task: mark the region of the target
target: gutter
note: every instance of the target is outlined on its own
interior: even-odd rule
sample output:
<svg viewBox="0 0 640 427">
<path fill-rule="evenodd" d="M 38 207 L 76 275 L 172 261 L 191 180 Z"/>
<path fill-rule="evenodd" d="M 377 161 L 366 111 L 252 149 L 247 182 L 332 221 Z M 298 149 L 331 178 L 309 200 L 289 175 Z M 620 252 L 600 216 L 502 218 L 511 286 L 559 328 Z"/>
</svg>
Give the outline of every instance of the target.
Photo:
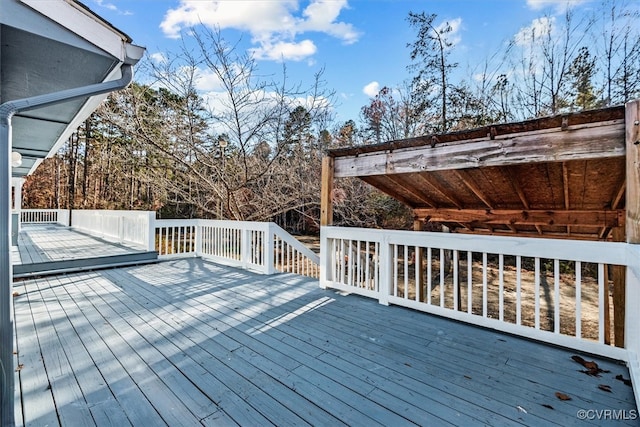
<svg viewBox="0 0 640 427">
<path fill-rule="evenodd" d="M 121 66 L 121 75 L 119 79 L 32 97 L 9 101 L 0 105 L 0 415 L 0 426 L 15 426 L 14 409 L 14 385 L 13 336 L 14 326 L 12 286 L 13 276 L 11 260 L 11 238 L 10 195 L 11 175 L 10 156 L 12 135 L 11 122 L 13 116 L 17 113 L 73 100 L 111 92 L 124 88 L 130 84 L 133 78 L 133 64 L 126 63 Z"/>
</svg>

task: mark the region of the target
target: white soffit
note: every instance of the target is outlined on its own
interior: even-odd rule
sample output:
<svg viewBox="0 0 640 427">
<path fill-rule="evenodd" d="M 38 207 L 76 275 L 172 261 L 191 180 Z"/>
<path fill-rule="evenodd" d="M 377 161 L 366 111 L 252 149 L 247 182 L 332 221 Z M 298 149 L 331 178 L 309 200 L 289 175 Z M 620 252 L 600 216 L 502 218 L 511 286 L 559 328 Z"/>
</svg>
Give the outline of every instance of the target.
<svg viewBox="0 0 640 427">
<path fill-rule="evenodd" d="M 79 36 L 93 46 L 98 48 L 121 61 L 125 60 L 127 54 L 125 46 L 130 40 L 126 35 L 109 26 L 104 22 L 89 14 L 89 12 L 73 2 L 67 1 L 18 0 L 43 15 L 49 20 L 53 21 L 69 30 L 70 32 Z M 45 28 L 32 27 L 30 31 L 37 34 L 41 31 L 46 31 Z M 51 38 L 51 34 L 39 34 Z M 86 48 L 86 46 L 77 46 L 79 47 Z"/>
</svg>

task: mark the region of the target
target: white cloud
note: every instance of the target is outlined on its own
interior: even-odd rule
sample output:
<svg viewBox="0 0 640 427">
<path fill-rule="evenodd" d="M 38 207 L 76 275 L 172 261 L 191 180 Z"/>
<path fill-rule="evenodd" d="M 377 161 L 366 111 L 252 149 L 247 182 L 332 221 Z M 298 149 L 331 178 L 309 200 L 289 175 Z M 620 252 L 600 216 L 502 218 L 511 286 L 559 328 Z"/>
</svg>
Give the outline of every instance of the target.
<svg viewBox="0 0 640 427">
<path fill-rule="evenodd" d="M 314 43 L 307 38 L 301 41 L 296 39 L 302 34 L 310 32 L 318 32 L 328 34 L 348 44 L 356 42 L 360 34 L 351 24 L 338 21 L 339 13 L 348 6 L 346 0 L 312 0 L 307 7 L 300 11 L 299 0 L 257 1 L 181 0 L 176 8 L 168 10 L 160 27 L 166 36 L 172 38 L 179 38 L 182 30 L 201 24 L 214 28 L 225 29 L 230 28 L 249 32 L 255 45 L 254 52 L 262 59 L 278 60 L 282 59 L 299 61 L 315 54 L 317 49 Z"/>
<path fill-rule="evenodd" d="M 158 64 L 162 64 L 167 62 L 167 57 L 164 53 L 160 52 L 156 52 L 148 55 L 151 60 L 155 63 Z"/>
<path fill-rule="evenodd" d="M 363 87 L 363 93 L 372 98 L 378 95 L 378 94 L 380 90 L 380 86 L 378 82 L 377 81 L 373 81 Z"/>
<path fill-rule="evenodd" d="M 283 59 L 298 61 L 316 54 L 317 48 L 311 40 L 304 40 L 297 43 L 280 41 L 272 44 L 268 42 L 263 43 L 260 47 L 251 50 L 256 59 L 264 59 L 276 61 Z"/>
<path fill-rule="evenodd" d="M 95 3 L 100 7 L 111 11 L 116 12 L 121 15 L 132 15 L 133 13 L 127 10 L 120 10 L 115 4 L 107 2 L 104 0 L 94 0 Z"/>
<path fill-rule="evenodd" d="M 307 7 L 302 14 L 306 19 L 299 21 L 299 29 L 302 31 L 311 31 L 324 32 L 342 40 L 347 44 L 351 44 L 357 41 L 359 34 L 350 24 L 339 22 L 335 22 L 343 8 L 347 7 L 347 0 L 326 1 L 314 0 Z"/>
<path fill-rule="evenodd" d="M 103 0 L 95 0 L 95 1 L 98 5 L 99 6 L 108 9 L 108 10 L 117 11 L 118 9 L 115 5 L 111 3 L 107 3 Z"/>
<path fill-rule="evenodd" d="M 527 0 L 527 6 L 531 9 L 536 10 L 540 10 L 549 7 L 553 6 L 559 12 L 565 11 L 567 7 L 573 7 L 586 2 L 587 0 Z"/>
<path fill-rule="evenodd" d="M 219 91 L 223 91 L 224 87 L 219 77 L 212 70 L 204 68 L 206 69 L 197 69 L 195 76 L 195 87 L 200 91 L 206 92 Z"/>
<path fill-rule="evenodd" d="M 519 30 L 514 39 L 516 44 L 520 46 L 528 46 L 536 40 L 545 35 L 552 33 L 555 29 L 555 17 L 543 17 L 534 19 L 530 25 Z"/>
<path fill-rule="evenodd" d="M 461 39 L 460 31 L 462 27 L 462 18 L 456 18 L 456 19 L 445 21 L 441 23 L 435 27 L 436 31 L 441 32 L 449 25 L 452 30 L 446 34 L 446 40 L 451 43 L 452 47 L 460 43 Z"/>
</svg>

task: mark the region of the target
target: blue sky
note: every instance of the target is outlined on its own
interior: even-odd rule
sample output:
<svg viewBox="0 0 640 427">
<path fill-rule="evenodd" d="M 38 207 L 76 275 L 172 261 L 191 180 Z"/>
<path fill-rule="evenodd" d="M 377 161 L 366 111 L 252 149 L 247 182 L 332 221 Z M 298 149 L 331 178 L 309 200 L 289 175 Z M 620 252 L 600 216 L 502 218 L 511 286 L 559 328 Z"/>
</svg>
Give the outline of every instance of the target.
<svg viewBox="0 0 640 427">
<path fill-rule="evenodd" d="M 438 14 L 437 23 L 448 22 L 454 27 L 455 59 L 459 64 L 460 77 L 472 77 L 476 67 L 524 28 L 530 27 L 538 17 L 562 14 L 568 0 L 281 0 L 83 0 L 87 6 L 133 39 L 134 43 L 146 47 L 149 55 L 180 51 L 181 36 L 188 40 L 188 29 L 201 22 L 205 25 L 219 27 L 227 41 L 234 42 L 242 36 L 242 47 L 251 51 L 256 58 L 261 73 L 279 73 L 284 58 L 290 80 L 310 83 L 316 72 L 323 68 L 327 88 L 335 91 L 337 121 L 358 120 L 359 111 L 382 86 L 396 87 L 411 76 L 406 67 L 410 64 L 408 43 L 414 41 L 416 32 L 406 21 L 409 11 Z M 599 5 L 599 0 L 569 0 L 579 10 L 586 11 Z"/>
</svg>

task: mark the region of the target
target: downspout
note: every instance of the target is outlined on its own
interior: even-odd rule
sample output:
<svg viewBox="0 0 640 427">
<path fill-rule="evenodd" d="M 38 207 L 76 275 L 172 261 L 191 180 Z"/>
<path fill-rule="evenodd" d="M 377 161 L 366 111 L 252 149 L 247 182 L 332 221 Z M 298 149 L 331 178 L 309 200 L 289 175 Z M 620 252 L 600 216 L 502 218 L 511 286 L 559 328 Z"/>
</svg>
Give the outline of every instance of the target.
<svg viewBox="0 0 640 427">
<path fill-rule="evenodd" d="M 131 83 L 133 76 L 133 65 L 124 63 L 121 67 L 121 78 L 114 80 L 32 97 L 10 101 L 0 105 L 0 282 L 0 412 L 0 426 L 14 426 L 14 395 L 13 334 L 14 326 L 13 322 L 12 285 L 11 242 L 10 205 L 11 197 L 10 191 L 11 177 L 10 152 L 12 145 L 11 121 L 13 116 L 20 112 L 52 105 L 81 98 L 107 93 L 124 88 Z"/>
</svg>

